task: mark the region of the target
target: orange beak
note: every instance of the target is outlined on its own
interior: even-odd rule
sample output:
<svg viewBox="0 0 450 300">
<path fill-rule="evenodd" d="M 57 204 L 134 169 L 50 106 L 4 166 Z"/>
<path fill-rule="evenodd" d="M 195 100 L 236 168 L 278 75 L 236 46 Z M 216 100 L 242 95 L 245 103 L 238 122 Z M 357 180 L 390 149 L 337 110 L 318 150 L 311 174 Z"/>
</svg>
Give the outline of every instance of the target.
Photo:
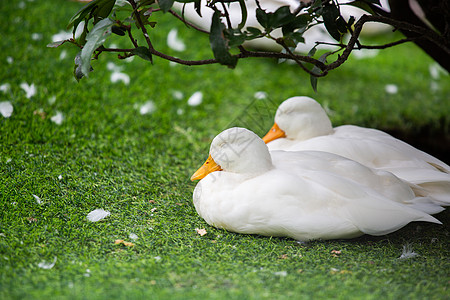
<svg viewBox="0 0 450 300">
<path fill-rule="evenodd" d="M 263 140 L 266 144 L 276 139 L 286 137 L 286 135 L 284 131 L 280 129 L 276 122 L 273 126 L 263 138 Z"/>
<path fill-rule="evenodd" d="M 221 171 L 222 170 L 221 166 L 216 163 L 211 156 L 210 154 L 208 158 L 205 162 L 191 177 L 191 181 L 203 179 L 205 177 L 210 173 L 217 171 Z"/>
</svg>

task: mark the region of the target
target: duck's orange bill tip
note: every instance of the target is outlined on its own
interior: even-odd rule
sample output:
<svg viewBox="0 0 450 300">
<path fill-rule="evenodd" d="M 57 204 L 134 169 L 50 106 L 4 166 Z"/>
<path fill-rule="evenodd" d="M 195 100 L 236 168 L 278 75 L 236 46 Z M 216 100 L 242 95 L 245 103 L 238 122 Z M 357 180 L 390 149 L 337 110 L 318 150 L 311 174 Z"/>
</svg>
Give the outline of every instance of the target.
<svg viewBox="0 0 450 300">
<path fill-rule="evenodd" d="M 276 139 L 286 137 L 286 135 L 284 131 L 280 129 L 277 123 L 274 123 L 274 125 L 272 127 L 264 137 L 262 138 L 263 140 L 266 144 Z"/>
<path fill-rule="evenodd" d="M 210 154 L 208 158 L 205 162 L 191 177 L 191 181 L 199 180 L 204 178 L 205 177 L 210 173 L 217 171 L 221 171 L 222 170 L 221 166 L 216 163 L 211 156 Z"/>
</svg>

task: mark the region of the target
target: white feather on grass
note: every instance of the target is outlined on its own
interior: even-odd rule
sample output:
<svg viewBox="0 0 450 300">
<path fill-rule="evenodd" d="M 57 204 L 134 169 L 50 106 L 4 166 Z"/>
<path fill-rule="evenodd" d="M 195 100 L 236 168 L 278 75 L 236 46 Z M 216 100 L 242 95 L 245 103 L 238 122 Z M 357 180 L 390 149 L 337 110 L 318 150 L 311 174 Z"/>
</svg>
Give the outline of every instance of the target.
<svg viewBox="0 0 450 300">
<path fill-rule="evenodd" d="M 419 254 L 413 251 L 412 246 L 412 244 L 406 243 L 407 244 L 403 245 L 403 250 L 401 256 L 397 259 L 408 259 L 413 258 L 417 256 L 419 256 Z"/>
<path fill-rule="evenodd" d="M 97 209 L 92 211 L 87 215 L 87 219 L 92 222 L 97 222 L 105 218 L 110 215 L 110 212 L 102 209 Z"/>
<path fill-rule="evenodd" d="M 42 201 L 39 196 L 33 194 L 33 195 L 35 199 L 38 204 L 42 204 Z"/>
</svg>

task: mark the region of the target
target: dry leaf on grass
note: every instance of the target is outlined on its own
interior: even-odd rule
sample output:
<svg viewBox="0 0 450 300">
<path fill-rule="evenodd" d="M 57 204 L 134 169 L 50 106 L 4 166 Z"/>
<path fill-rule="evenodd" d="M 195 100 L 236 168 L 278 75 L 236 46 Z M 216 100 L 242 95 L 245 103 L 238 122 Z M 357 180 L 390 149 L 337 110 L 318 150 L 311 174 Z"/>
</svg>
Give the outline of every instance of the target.
<svg viewBox="0 0 450 300">
<path fill-rule="evenodd" d="M 114 244 L 122 244 L 128 247 L 130 247 L 134 246 L 134 243 L 128 242 L 123 240 L 117 239 L 119 240 L 115 240 Z"/>
<path fill-rule="evenodd" d="M 201 229 L 197 228 L 195 229 L 197 233 L 201 236 L 203 236 L 207 234 L 207 233 L 206 229 Z"/>
</svg>

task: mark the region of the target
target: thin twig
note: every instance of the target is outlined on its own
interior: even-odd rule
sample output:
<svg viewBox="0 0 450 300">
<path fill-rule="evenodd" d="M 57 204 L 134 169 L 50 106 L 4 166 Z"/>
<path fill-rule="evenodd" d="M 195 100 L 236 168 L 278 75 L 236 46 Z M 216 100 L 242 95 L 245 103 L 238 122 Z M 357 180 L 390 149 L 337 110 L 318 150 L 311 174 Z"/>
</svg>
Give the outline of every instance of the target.
<svg viewBox="0 0 450 300">
<path fill-rule="evenodd" d="M 200 32 L 204 33 L 209 34 L 209 31 L 204 30 L 194 24 L 190 22 L 189 22 L 181 16 L 176 13 L 176 12 L 171 9 L 170 8 L 169 13 L 170 13 L 177 18 L 183 22 L 186 26 L 191 27 Z"/>
</svg>

